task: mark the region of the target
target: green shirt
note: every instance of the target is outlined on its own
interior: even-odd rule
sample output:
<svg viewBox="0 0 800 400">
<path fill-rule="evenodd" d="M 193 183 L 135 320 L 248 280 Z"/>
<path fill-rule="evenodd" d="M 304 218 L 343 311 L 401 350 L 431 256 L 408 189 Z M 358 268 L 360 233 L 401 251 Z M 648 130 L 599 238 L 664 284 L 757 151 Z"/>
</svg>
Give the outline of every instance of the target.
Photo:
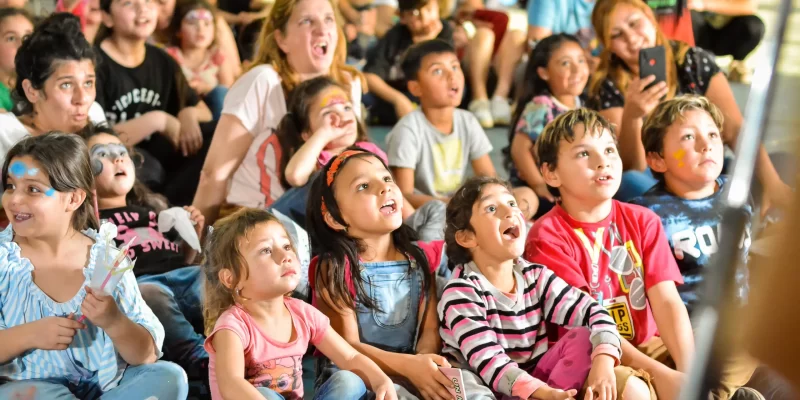
<svg viewBox="0 0 800 400">
<path fill-rule="evenodd" d="M 12 111 L 13 105 L 9 88 L 4 84 L 0 83 L 0 107 L 6 111 Z"/>
</svg>

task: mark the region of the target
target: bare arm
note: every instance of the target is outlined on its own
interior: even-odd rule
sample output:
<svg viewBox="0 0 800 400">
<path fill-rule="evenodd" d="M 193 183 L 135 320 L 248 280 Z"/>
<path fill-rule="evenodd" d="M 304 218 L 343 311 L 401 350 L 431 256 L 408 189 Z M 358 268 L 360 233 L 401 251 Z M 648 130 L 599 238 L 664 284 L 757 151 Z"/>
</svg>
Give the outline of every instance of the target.
<svg viewBox="0 0 800 400">
<path fill-rule="evenodd" d="M 226 329 L 222 329 L 214 334 L 212 342 L 216 356 L 215 372 L 218 386 L 221 396 L 225 399 L 263 399 L 263 397 L 253 385 L 245 379 L 244 375 L 245 369 L 244 350 L 240 339 L 233 331 Z"/>
<path fill-rule="evenodd" d="M 0 330 L 0 343 L 4 343 L 0 348 L 0 364 L 4 364 L 9 362 L 26 352 L 35 348 L 33 341 L 37 334 L 33 332 L 29 329 L 33 326 L 29 323 L 24 324 L 5 329 Z"/>
<path fill-rule="evenodd" d="M 388 84 L 379 76 L 371 73 L 366 73 L 365 76 L 370 91 L 380 98 L 393 104 L 401 98 L 406 99 L 405 95 L 395 89 Z"/>
<path fill-rule="evenodd" d="M 229 88 L 235 81 L 236 76 L 234 72 L 233 67 L 230 63 L 223 62 L 221 66 L 220 64 L 219 71 L 217 77 L 218 77 L 219 85 Z"/>
<path fill-rule="evenodd" d="M 413 207 L 418 208 L 422 206 L 429 201 L 437 199 L 436 197 L 418 193 L 415 193 L 415 183 L 414 170 L 409 168 L 402 168 L 392 167 L 391 170 L 397 184 L 403 194 L 404 197 Z"/>
<path fill-rule="evenodd" d="M 179 114 L 179 120 L 181 113 L 188 110 L 191 111 L 198 122 L 209 122 L 213 119 L 212 114 L 210 110 L 206 104 L 201 100 L 198 104 L 193 107 L 187 107 L 182 110 Z"/>
<path fill-rule="evenodd" d="M 533 154 L 534 144 L 527 135 L 516 134 L 513 138 L 511 146 L 511 157 L 516 168 L 521 178 L 532 188 L 545 184 L 544 180 L 537 166 Z"/>
<path fill-rule="evenodd" d="M 105 329 L 106 334 L 111 338 L 115 349 L 126 362 L 131 365 L 138 365 L 154 363 L 157 359 L 155 342 L 149 331 L 142 326 L 132 321 L 125 315 L 120 313 L 121 317 L 118 322 Z"/>
<path fill-rule="evenodd" d="M 310 137 L 297 151 L 292 157 L 287 165 L 284 175 L 288 183 L 294 187 L 299 187 L 305 185 L 316 169 L 320 154 L 331 139 L 325 132 L 317 132 Z"/>
<path fill-rule="evenodd" d="M 494 177 L 497 175 L 490 157 L 488 153 L 476 159 L 471 161 L 471 164 L 473 171 L 476 176 L 481 176 Z"/>
<path fill-rule="evenodd" d="M 436 276 L 435 271 L 430 277 L 431 282 L 428 295 L 428 302 L 425 308 L 422 323 L 420 336 L 417 343 L 417 354 L 439 354 L 442 348 L 442 341 L 439 332 L 439 323 L 437 311 L 436 284 L 435 280 Z"/>
<path fill-rule="evenodd" d="M 635 170 L 644 171 L 647 167 L 645 152 L 641 140 L 641 131 L 643 123 L 642 118 L 631 118 L 626 115 L 623 107 L 613 107 L 598 112 L 604 117 L 613 125 L 617 126 L 617 134 L 619 146 L 619 151 L 623 164 L 623 170 Z"/>
<path fill-rule="evenodd" d="M 374 390 L 379 385 L 389 383 L 389 378 L 380 368 L 377 364 L 367 357 L 360 353 L 346 341 L 333 329 L 329 328 L 321 341 L 316 347 L 336 365 L 342 369 L 354 372 L 362 378 L 369 388 Z"/>
<path fill-rule="evenodd" d="M 193 204 L 205 217 L 207 224 L 213 224 L 219 214 L 219 208 L 224 202 L 227 193 L 228 183 L 241 163 L 254 139 L 251 133 L 245 128 L 237 117 L 227 114 L 223 114 L 219 121 L 200 175 L 198 187 Z"/>
<path fill-rule="evenodd" d="M 146 138 L 153 134 L 165 133 L 169 131 L 169 124 L 179 124 L 176 118 L 162 111 L 151 111 L 140 116 L 117 124 L 114 127 L 124 141 L 126 145 L 132 146 L 137 144 Z M 177 135 L 177 128 L 175 132 Z"/>
<path fill-rule="evenodd" d="M 552 35 L 552 30 L 548 28 L 541 27 L 532 25 L 529 25 L 528 28 L 527 39 L 535 41 L 541 40 L 547 37 Z"/>
<path fill-rule="evenodd" d="M 241 75 L 242 71 L 238 49 L 233 33 L 230 27 L 221 16 L 218 16 L 216 22 L 216 40 L 219 47 L 225 56 L 224 63 L 229 64 L 229 67 L 235 78 Z"/>
<path fill-rule="evenodd" d="M 691 356 L 694 352 L 694 339 L 690 321 L 686 308 L 679 295 L 674 282 L 664 281 L 650 288 L 647 292 L 648 301 L 650 305 L 661 337 L 670 355 L 675 362 L 678 371 L 687 372 Z"/>
</svg>

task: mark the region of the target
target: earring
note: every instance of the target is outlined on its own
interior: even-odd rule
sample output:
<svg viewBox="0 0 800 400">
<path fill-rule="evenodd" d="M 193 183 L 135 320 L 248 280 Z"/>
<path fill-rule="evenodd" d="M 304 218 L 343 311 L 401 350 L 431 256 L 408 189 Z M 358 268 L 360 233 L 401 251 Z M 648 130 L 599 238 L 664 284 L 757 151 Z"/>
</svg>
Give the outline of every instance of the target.
<svg viewBox="0 0 800 400">
<path fill-rule="evenodd" d="M 245 301 L 250 300 L 250 299 L 241 295 L 241 288 L 237 288 L 235 291 L 236 297 L 237 297 Z"/>
</svg>

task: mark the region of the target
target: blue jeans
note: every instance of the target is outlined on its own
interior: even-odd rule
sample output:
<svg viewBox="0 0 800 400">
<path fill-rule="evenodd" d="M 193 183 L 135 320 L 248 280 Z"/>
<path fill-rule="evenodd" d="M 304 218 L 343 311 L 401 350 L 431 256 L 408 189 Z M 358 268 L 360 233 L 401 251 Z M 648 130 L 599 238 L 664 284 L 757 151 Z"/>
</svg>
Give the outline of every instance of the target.
<svg viewBox="0 0 800 400">
<path fill-rule="evenodd" d="M 223 107 L 224 99 L 227 94 L 229 89 L 223 86 L 217 86 L 205 95 L 203 98 L 204 101 L 211 111 L 213 120 L 216 121 L 220 118 Z"/>
<path fill-rule="evenodd" d="M 142 297 L 164 327 L 165 335 L 163 350 L 165 359 L 175 362 L 188 371 L 191 379 L 202 379 L 207 372 L 207 363 L 209 356 L 203 346 L 205 339 L 203 335 L 202 298 L 202 269 L 198 266 L 190 266 L 171 271 L 162 274 L 141 276 L 137 280 Z"/>
<path fill-rule="evenodd" d="M 185 372 L 178 365 L 164 361 L 157 361 L 156 363 L 137 366 L 128 366 L 123 375 L 117 387 L 103 393 L 93 379 L 82 379 L 77 383 L 61 378 L 41 379 L 14 381 L 0 385 L 0 399 L 58 400 L 87 399 L 116 400 L 141 399 L 176 400 L 183 400 L 187 398 L 188 392 L 188 386 Z"/>
<path fill-rule="evenodd" d="M 335 400 L 358 400 L 368 398 L 367 393 L 367 389 L 362 379 L 357 375 L 348 371 L 338 371 L 331 376 L 328 380 L 315 391 L 314 400 L 324 400 L 328 399 Z M 257 389 L 266 400 L 284 400 L 284 397 L 271 389 L 262 387 Z"/>
</svg>

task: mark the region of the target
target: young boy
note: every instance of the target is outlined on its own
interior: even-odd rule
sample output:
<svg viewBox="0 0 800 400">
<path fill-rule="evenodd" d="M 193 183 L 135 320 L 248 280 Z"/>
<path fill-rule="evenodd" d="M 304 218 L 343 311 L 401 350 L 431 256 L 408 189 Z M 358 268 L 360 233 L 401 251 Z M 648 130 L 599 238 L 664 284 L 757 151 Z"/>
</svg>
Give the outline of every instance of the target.
<svg viewBox="0 0 800 400">
<path fill-rule="evenodd" d="M 414 207 L 419 207 L 433 199 L 447 201 L 449 197 L 462 183 L 468 163 L 472 166 L 475 175 L 486 176 L 495 176 L 495 171 L 489 156 L 492 146 L 474 115 L 467 111 L 456 108 L 461 100 L 465 79 L 453 47 L 447 41 L 431 40 L 416 44 L 409 49 L 402 63 L 403 72 L 409 79 L 408 88 L 411 93 L 420 99 L 421 109 L 415 110 L 401 119 L 387 137 L 387 152 L 390 166 L 400 189 Z"/>
<path fill-rule="evenodd" d="M 720 225 L 723 208 L 721 194 L 728 178 L 721 175 L 724 161 L 724 146 L 720 132 L 723 121 L 721 111 L 704 97 L 693 95 L 685 95 L 660 103 L 645 121 L 642 131 L 642 138 L 649 165 L 659 183 L 642 196 L 631 202 L 647 207 L 659 216 L 678 266 L 685 282 L 678 290 L 691 315 L 700 293 L 699 289 L 711 255 L 719 250 Z M 740 298 L 746 296 L 748 287 L 747 270 L 743 269 L 736 275 Z M 750 245 L 750 224 L 748 223 L 739 246 L 745 259 Z M 750 217 L 753 209 L 748 205 L 746 211 Z"/>
<path fill-rule="evenodd" d="M 390 29 L 379 41 L 370 54 L 363 70 L 372 95 L 365 96 L 364 102 L 370 111 L 370 122 L 391 125 L 414 109 L 414 105 L 406 89 L 406 79 L 410 77 L 404 75 L 404 71 L 401 66 L 404 54 L 413 44 L 433 39 L 439 39 L 451 44 L 453 43 L 453 30 L 449 23 L 440 18 L 437 0 L 398 0 L 399 23 Z M 460 96 L 457 105 L 462 101 Z"/>
</svg>

